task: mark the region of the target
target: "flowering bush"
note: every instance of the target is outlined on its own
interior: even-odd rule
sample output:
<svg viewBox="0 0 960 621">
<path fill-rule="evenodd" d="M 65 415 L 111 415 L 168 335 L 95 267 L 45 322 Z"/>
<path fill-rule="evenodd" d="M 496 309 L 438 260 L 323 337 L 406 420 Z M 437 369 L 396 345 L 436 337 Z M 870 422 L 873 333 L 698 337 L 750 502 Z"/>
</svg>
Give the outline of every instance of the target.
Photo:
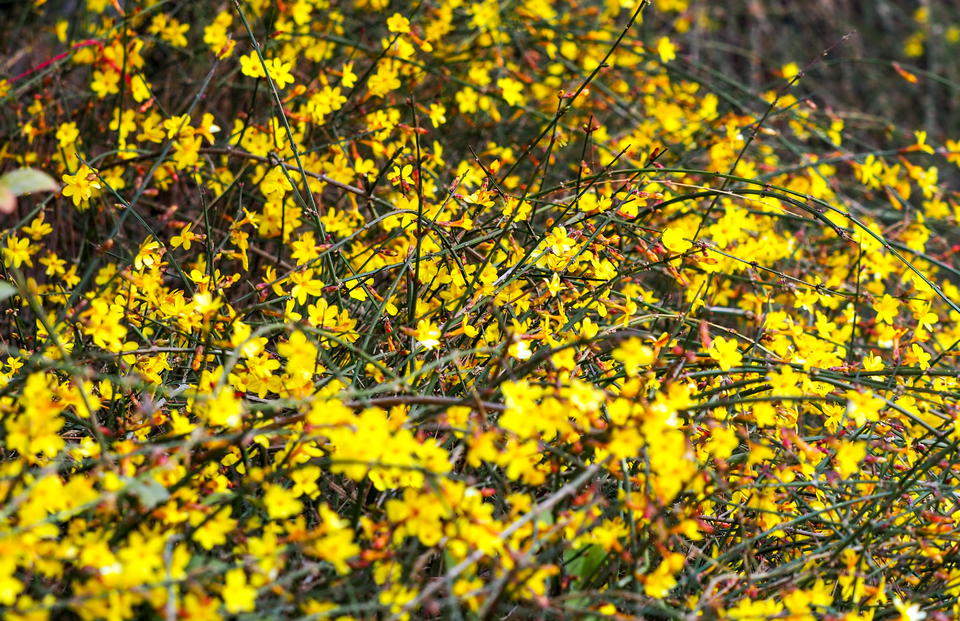
<svg viewBox="0 0 960 621">
<path fill-rule="evenodd" d="M 683 33 L 707 14 L 684 1 L 432 0 L 402 6 L 382 0 L 238 0 L 219 2 L 85 0 L 80 8 L 22 7 L 26 52 L 3 66 L 28 65 L 2 82 L 7 164 L 48 171 L 62 186 L 21 197 L 4 218 L 0 390 L 0 604 L 10 619 L 423 618 L 911 618 L 960 614 L 960 550 L 958 546 L 960 277 L 951 235 L 960 207 L 948 183 L 960 144 L 894 127 L 875 148 L 864 137 L 877 129 L 802 96 L 803 76 L 823 60 L 783 68 L 756 92 L 686 56 Z M 915 84 L 920 72 L 897 64 L 895 86 Z"/>
</svg>

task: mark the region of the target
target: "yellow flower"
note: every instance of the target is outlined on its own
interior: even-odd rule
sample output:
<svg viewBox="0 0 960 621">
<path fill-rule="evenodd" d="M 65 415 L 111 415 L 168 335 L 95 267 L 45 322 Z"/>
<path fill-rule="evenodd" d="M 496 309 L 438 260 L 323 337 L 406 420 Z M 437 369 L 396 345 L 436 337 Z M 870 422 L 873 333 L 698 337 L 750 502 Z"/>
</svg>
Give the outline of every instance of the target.
<svg viewBox="0 0 960 621">
<path fill-rule="evenodd" d="M 158 264 L 163 253 L 163 249 L 158 241 L 149 238 L 143 242 L 134 259 L 134 267 L 139 270 L 153 266 Z"/>
<path fill-rule="evenodd" d="M 91 90 L 101 99 L 113 94 L 119 93 L 119 88 L 120 74 L 112 69 L 107 71 L 95 70 L 93 73 L 93 80 L 91 83 Z"/>
<path fill-rule="evenodd" d="M 676 553 L 668 553 L 655 570 L 643 578 L 644 590 L 647 595 L 659 599 L 665 597 L 669 592 L 677 583 L 675 575 L 684 565 L 685 559 L 684 555 Z"/>
<path fill-rule="evenodd" d="M 291 294 L 296 301 L 300 304 L 305 304 L 308 297 L 317 297 L 321 295 L 325 285 L 321 280 L 314 278 L 314 270 L 310 269 L 291 274 L 290 281 L 293 285 Z"/>
<path fill-rule="evenodd" d="M 522 93 L 524 86 L 521 82 L 511 78 L 502 78 L 497 81 L 497 86 L 501 88 L 503 99 L 511 106 L 519 106 L 525 104 L 525 98 Z"/>
<path fill-rule="evenodd" d="M 911 345 L 909 358 L 911 362 L 916 362 L 922 371 L 929 368 L 932 356 L 921 347 L 917 342 Z"/>
<path fill-rule="evenodd" d="M 866 455 L 866 444 L 863 442 L 856 442 L 842 441 L 834 456 L 834 461 L 837 471 L 845 478 L 849 477 L 859 470 L 859 465 Z"/>
<path fill-rule="evenodd" d="M 432 103 L 429 108 L 429 118 L 432 124 L 435 128 L 445 123 L 447 119 L 445 115 L 446 111 L 445 107 L 441 104 L 437 103 Z"/>
<path fill-rule="evenodd" d="M 56 133 L 56 137 L 61 148 L 67 149 L 70 146 L 76 142 L 79 136 L 79 130 L 78 130 L 75 122 L 67 122 L 60 125 Z"/>
<path fill-rule="evenodd" d="M 862 363 L 863 369 L 866 371 L 877 371 L 883 369 L 884 365 L 882 358 L 874 354 L 869 354 L 863 358 Z"/>
<path fill-rule="evenodd" d="M 341 70 L 341 86 L 348 89 L 353 87 L 356 83 L 358 77 L 354 71 L 354 66 L 352 62 L 349 62 L 344 64 Z"/>
<path fill-rule="evenodd" d="M 63 195 L 71 198 L 75 206 L 79 207 L 85 206 L 88 200 L 93 197 L 98 195 L 101 185 L 98 179 L 97 171 L 84 164 L 73 174 L 64 174 L 62 178 L 64 185 L 62 192 Z"/>
<path fill-rule="evenodd" d="M 408 19 L 399 13 L 395 13 L 387 19 L 387 26 L 389 31 L 395 33 L 410 33 L 410 24 Z"/>
<path fill-rule="evenodd" d="M 236 568 L 226 572 L 222 595 L 225 609 L 230 613 L 237 613 L 254 611 L 257 594 L 257 589 L 248 584 L 244 568 Z"/>
<path fill-rule="evenodd" d="M 913 145 L 913 149 L 921 151 L 930 154 L 935 154 L 935 149 L 926 143 L 927 137 L 927 132 L 922 130 L 913 131 L 917 142 Z"/>
<path fill-rule="evenodd" d="M 240 57 L 241 73 L 246 76 L 254 78 L 260 78 L 265 77 L 263 66 L 256 52 L 252 50 L 251 52 Z"/>
<path fill-rule="evenodd" d="M 191 248 L 192 242 L 202 237 L 191 230 L 193 224 L 187 224 L 180 232 L 179 234 L 172 237 L 170 241 L 171 245 L 177 248 L 181 247 L 185 250 L 189 250 Z"/>
<path fill-rule="evenodd" d="M 414 337 L 419 344 L 429 350 L 439 347 L 441 334 L 440 329 L 431 321 L 423 319 L 418 321 L 416 329 L 414 332 Z"/>
<path fill-rule="evenodd" d="M 668 37 L 664 36 L 657 39 L 657 53 L 663 63 L 668 63 L 676 58 L 676 47 Z"/>
<path fill-rule="evenodd" d="M 677 253 L 683 253 L 689 250 L 693 244 L 687 238 L 688 233 L 685 228 L 677 225 L 672 225 L 663 231 L 661 238 L 664 245 L 668 250 Z"/>
<path fill-rule="evenodd" d="M 882 298 L 874 303 L 874 309 L 877 312 L 876 321 L 892 324 L 896 318 L 899 312 L 899 308 L 900 304 L 898 300 L 888 294 L 884 294 Z"/>
<path fill-rule="evenodd" d="M 875 396 L 874 393 L 868 390 L 862 392 L 853 390 L 847 391 L 847 413 L 854 421 L 859 426 L 879 419 L 879 413 L 881 409 L 885 404 L 884 400 Z"/>
<path fill-rule="evenodd" d="M 293 84 L 295 80 L 291 72 L 292 64 L 288 62 L 285 62 L 278 58 L 273 58 L 265 61 L 266 70 L 272 79 L 277 89 L 284 89 L 288 84 Z"/>
<path fill-rule="evenodd" d="M 209 550 L 216 546 L 221 545 L 227 542 L 227 535 L 236 528 L 239 522 L 231 517 L 232 509 L 228 506 L 220 510 L 210 519 L 207 514 L 198 512 L 190 515 L 190 522 L 197 527 L 193 534 L 193 539 L 205 549 Z"/>
<path fill-rule="evenodd" d="M 724 337 L 716 337 L 707 352 L 710 357 L 714 359 L 722 370 L 726 371 L 741 364 L 742 360 L 742 355 L 738 350 L 738 345 L 736 339 L 728 339 Z"/>
<path fill-rule="evenodd" d="M 292 517 L 300 512 L 302 508 L 302 504 L 297 498 L 297 494 L 292 490 L 281 487 L 278 485 L 268 485 L 263 498 L 263 502 L 271 519 L 280 519 Z"/>
<path fill-rule="evenodd" d="M 792 79 L 800 73 L 800 68 L 795 62 L 791 62 L 786 64 L 781 68 L 781 72 L 784 78 L 788 80 Z"/>
<path fill-rule="evenodd" d="M 31 257 L 33 250 L 31 247 L 30 240 L 26 238 L 19 238 L 15 235 L 10 235 L 6 241 L 6 246 L 3 250 L 4 261 L 9 266 L 15 268 L 19 268 L 23 265 L 32 266 L 32 261 Z"/>
<path fill-rule="evenodd" d="M 637 374 L 652 363 L 654 358 L 654 351 L 639 338 L 630 338 L 619 345 L 613 352 L 613 358 L 622 363 L 627 374 L 632 376 Z"/>
<path fill-rule="evenodd" d="M 22 594 L 24 590 L 24 584 L 15 576 L 17 569 L 17 561 L 14 559 L 3 559 L 0 563 L 0 603 L 6 606 L 10 606 L 17 602 L 19 595 L 21 606 L 25 599 L 29 601 L 29 597 L 24 597 Z"/>
<path fill-rule="evenodd" d="M 277 350 L 280 355 L 287 359 L 286 368 L 290 374 L 300 374 L 310 377 L 317 369 L 318 348 L 313 344 L 302 331 L 294 331 L 287 340 L 278 345 Z"/>
</svg>

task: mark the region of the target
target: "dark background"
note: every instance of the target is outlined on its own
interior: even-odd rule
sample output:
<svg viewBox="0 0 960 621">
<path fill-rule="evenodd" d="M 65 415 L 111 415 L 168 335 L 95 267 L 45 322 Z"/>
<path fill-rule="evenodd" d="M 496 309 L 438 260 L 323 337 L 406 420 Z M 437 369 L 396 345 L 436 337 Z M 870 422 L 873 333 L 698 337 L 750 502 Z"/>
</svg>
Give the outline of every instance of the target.
<svg viewBox="0 0 960 621">
<path fill-rule="evenodd" d="M 710 67 L 738 79 L 754 91 L 775 87 L 778 81 L 777 70 L 789 61 L 808 68 L 797 89 L 812 96 L 814 101 L 842 112 L 849 124 L 895 123 L 904 129 L 925 128 L 934 142 L 960 134 L 958 99 L 960 92 L 960 41 L 952 40 L 960 35 L 960 2 L 936 0 L 736 0 L 716 2 L 692 0 L 686 12 L 672 15 L 690 20 L 690 31 L 675 36 L 692 62 Z M 922 53 L 914 57 L 904 51 L 909 41 L 922 41 Z M 893 61 L 919 79 L 913 85 L 893 67 Z M 929 15 L 925 23 L 916 19 L 918 8 Z"/>
</svg>

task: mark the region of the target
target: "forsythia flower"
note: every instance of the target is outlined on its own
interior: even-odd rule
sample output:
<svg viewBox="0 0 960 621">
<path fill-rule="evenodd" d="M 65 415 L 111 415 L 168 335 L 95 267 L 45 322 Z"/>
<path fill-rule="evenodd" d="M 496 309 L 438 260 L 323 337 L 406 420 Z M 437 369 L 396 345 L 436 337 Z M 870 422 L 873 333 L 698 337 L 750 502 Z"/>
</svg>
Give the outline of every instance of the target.
<svg viewBox="0 0 960 621">
<path fill-rule="evenodd" d="M 258 78 L 265 77 L 263 66 L 256 52 L 252 51 L 249 53 L 240 57 L 241 73 L 249 77 Z"/>
<path fill-rule="evenodd" d="M 408 19 L 399 13 L 395 13 L 387 19 L 388 31 L 396 33 L 410 33 L 410 24 Z"/>
<path fill-rule="evenodd" d="M 295 80 L 291 72 L 292 65 L 277 58 L 265 60 L 266 70 L 269 75 L 278 89 L 284 89 L 288 84 L 293 84 Z"/>
<path fill-rule="evenodd" d="M 874 307 L 877 312 L 876 321 L 892 324 L 899 312 L 899 303 L 897 299 L 885 293 L 882 298 L 875 303 Z"/>
<path fill-rule="evenodd" d="M 672 41 L 666 36 L 658 38 L 657 43 L 657 53 L 662 62 L 666 63 L 676 59 L 676 48 Z"/>
<path fill-rule="evenodd" d="M 420 345 L 427 349 L 434 349 L 440 345 L 440 340 L 441 336 L 440 329 L 433 323 L 428 320 L 419 320 L 415 331 L 414 332 L 414 337 Z"/>
<path fill-rule="evenodd" d="M 718 337 L 713 340 L 711 347 L 707 351 L 710 357 L 714 359 L 722 370 L 726 371 L 741 364 L 742 360 L 742 355 L 738 350 L 738 345 L 736 339 L 728 339 L 724 337 Z"/>
<path fill-rule="evenodd" d="M 782 2 L 780 30 L 751 51 L 758 89 L 741 90 L 729 60 L 707 48 L 692 68 L 679 50 L 741 43 L 746 4 L 656 0 L 656 12 L 626 0 L 485 0 L 392 4 L 387 0 L 256 0 L 214 2 L 7 2 L 14 39 L 0 92 L 6 108 L 0 179 L 0 499 L 0 608 L 10 619 L 566 618 L 699 616 L 724 620 L 960 617 L 960 495 L 960 282 L 956 268 L 960 142 L 951 132 L 949 89 L 927 89 L 938 132 L 917 131 L 916 90 L 937 77 L 887 62 L 862 81 L 866 113 L 852 114 L 824 92 L 843 77 L 829 70 L 797 93 L 800 64 L 776 62 L 817 12 Z M 912 53 L 957 54 L 960 6 L 927 2 L 885 25 L 884 34 Z"/>
<path fill-rule="evenodd" d="M 86 205 L 87 201 L 98 194 L 101 186 L 97 176 L 97 171 L 84 164 L 73 174 L 64 174 L 62 178 L 64 185 L 62 192 L 63 195 L 71 198 L 75 206 L 80 207 Z"/>
<path fill-rule="evenodd" d="M 689 250 L 693 245 L 686 237 L 687 233 L 686 230 L 676 226 L 671 226 L 664 231 L 662 235 L 662 240 L 665 247 L 669 250 L 676 253 L 683 253 Z"/>
<path fill-rule="evenodd" d="M 834 462 L 839 473 L 844 477 L 849 477 L 859 470 L 859 465 L 866 455 L 866 445 L 861 442 L 842 442 L 834 457 Z"/>
<path fill-rule="evenodd" d="M 642 368 L 650 365 L 653 361 L 654 353 L 652 349 L 637 338 L 631 338 L 622 343 L 613 353 L 613 358 L 623 363 L 628 375 L 636 375 Z"/>
<path fill-rule="evenodd" d="M 61 148 L 65 149 L 76 142 L 79 136 L 79 130 L 78 130 L 75 122 L 68 122 L 60 125 L 56 133 L 56 137 Z"/>
<path fill-rule="evenodd" d="M 19 268 L 24 265 L 28 266 L 32 265 L 30 240 L 18 238 L 16 235 L 11 235 L 6 240 L 6 246 L 3 251 L 4 262 L 9 266 L 15 268 Z"/>
<path fill-rule="evenodd" d="M 246 612 L 254 610 L 255 602 L 257 595 L 257 589 L 249 585 L 244 571 L 241 567 L 228 571 L 225 577 L 224 592 L 224 606 L 227 611 L 231 613 L 237 613 Z"/>
</svg>

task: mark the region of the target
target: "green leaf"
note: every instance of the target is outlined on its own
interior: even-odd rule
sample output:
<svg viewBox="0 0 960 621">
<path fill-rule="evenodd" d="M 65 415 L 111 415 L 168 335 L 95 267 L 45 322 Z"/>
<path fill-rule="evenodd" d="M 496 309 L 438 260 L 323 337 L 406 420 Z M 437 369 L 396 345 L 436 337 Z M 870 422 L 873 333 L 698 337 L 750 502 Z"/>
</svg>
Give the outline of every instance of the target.
<svg viewBox="0 0 960 621">
<path fill-rule="evenodd" d="M 145 509 L 151 509 L 164 502 L 170 497 L 168 490 L 161 484 L 152 478 L 146 477 L 141 479 L 131 479 L 128 484 L 126 489 L 137 497 Z"/>
<path fill-rule="evenodd" d="M 577 578 L 577 583 L 581 584 L 587 579 L 596 571 L 607 556 L 607 552 L 601 547 L 591 543 L 586 550 L 577 552 L 570 554 L 573 558 L 566 563 L 565 568 L 567 573 Z"/>
<path fill-rule="evenodd" d="M 17 288 L 5 281 L 0 281 L 0 302 L 14 295 L 18 292 Z"/>
<path fill-rule="evenodd" d="M 48 191 L 55 191 L 59 190 L 59 186 L 55 180 L 49 175 L 39 170 L 31 168 L 21 168 L 9 172 L 0 177 L 0 184 L 3 184 L 9 191 L 18 196 L 37 192 Z"/>
<path fill-rule="evenodd" d="M 51 191 L 59 191 L 59 185 L 51 176 L 39 170 L 31 168 L 20 168 L 9 172 L 0 177 L 0 213 L 9 213 L 13 211 L 16 205 L 16 197 L 27 194 L 38 192 Z"/>
</svg>

